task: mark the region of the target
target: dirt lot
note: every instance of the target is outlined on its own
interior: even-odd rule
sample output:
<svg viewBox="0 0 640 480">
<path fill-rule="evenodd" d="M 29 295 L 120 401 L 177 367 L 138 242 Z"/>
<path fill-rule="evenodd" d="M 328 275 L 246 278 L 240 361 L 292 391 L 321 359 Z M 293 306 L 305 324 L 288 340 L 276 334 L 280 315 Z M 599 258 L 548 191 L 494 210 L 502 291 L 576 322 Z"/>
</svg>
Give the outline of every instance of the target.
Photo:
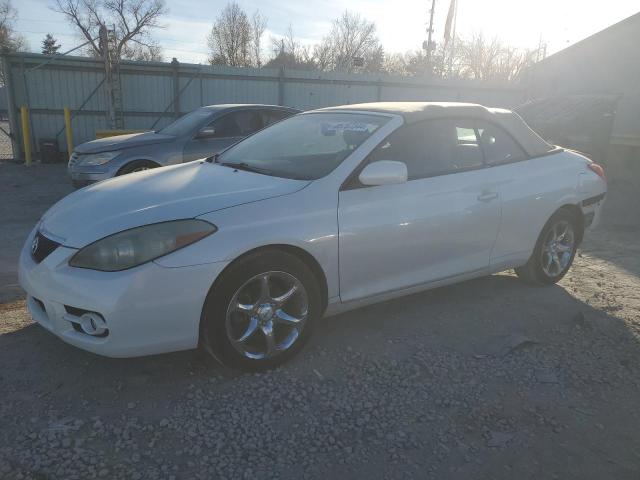
<svg viewBox="0 0 640 480">
<path fill-rule="evenodd" d="M 21 297 L 23 293 L 18 285 L 17 270 L 18 255 L 25 239 L 40 217 L 51 205 L 64 196 L 73 191 L 69 180 L 66 175 L 66 169 L 64 165 L 56 164 L 35 164 L 28 169 L 22 165 L 0 161 L 0 237 L 3 247 L 0 251 L 0 303 Z"/>
<path fill-rule="evenodd" d="M 559 285 L 539 288 L 525 286 L 508 272 L 358 310 L 323 322 L 308 348 L 288 365 L 267 374 L 243 375 L 204 365 L 193 351 L 124 361 L 103 358 L 69 347 L 28 320 L 18 289 L 4 287 L 6 302 L 0 306 L 0 478 L 279 478 L 640 479 L 640 290 L 640 231 L 600 231 L 593 233 L 583 245 L 572 271 Z M 1 234 L 6 247 L 2 255 L 2 283 L 15 282 L 11 269 L 22 238 L 49 203 L 67 191 L 59 170 L 39 170 L 32 179 L 13 169 L 8 187 L 0 164 Z"/>
</svg>

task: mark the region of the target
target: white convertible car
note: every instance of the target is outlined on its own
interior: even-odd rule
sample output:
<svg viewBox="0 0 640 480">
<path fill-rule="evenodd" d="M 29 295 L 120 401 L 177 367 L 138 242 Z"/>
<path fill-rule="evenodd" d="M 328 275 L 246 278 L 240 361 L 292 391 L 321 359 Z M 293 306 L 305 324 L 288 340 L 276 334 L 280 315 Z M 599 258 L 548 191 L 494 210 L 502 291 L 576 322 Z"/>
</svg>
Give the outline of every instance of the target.
<svg viewBox="0 0 640 480">
<path fill-rule="evenodd" d="M 457 103 L 373 103 L 321 109 L 299 114 L 252 135 L 214 158 L 124 176 L 91 185 L 64 198 L 47 212 L 29 236 L 20 257 L 20 281 L 28 295 L 28 307 L 35 320 L 64 341 L 91 352 L 114 357 L 139 356 L 199 347 L 227 365 L 247 369 L 266 369 L 285 361 L 301 348 L 322 316 L 423 290 L 513 268 L 524 281 L 541 284 L 557 282 L 568 271 L 585 230 L 596 222 L 607 189 L 603 169 L 580 154 L 547 144 L 511 111 Z"/>
</svg>

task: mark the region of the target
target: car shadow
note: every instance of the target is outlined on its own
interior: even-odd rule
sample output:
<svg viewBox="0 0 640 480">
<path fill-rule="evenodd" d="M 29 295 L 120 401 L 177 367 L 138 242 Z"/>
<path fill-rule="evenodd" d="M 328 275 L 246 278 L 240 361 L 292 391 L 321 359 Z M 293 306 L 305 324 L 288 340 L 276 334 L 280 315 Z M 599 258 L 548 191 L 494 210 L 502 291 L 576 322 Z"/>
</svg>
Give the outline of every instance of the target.
<svg viewBox="0 0 640 480">
<path fill-rule="evenodd" d="M 0 356 L 3 399 L 0 414 L 19 418 L 44 432 L 65 421 L 110 422 L 117 426 L 132 417 L 153 429 L 164 424 L 166 418 L 200 422 L 200 414 L 212 415 L 223 403 L 248 401 L 245 396 L 255 394 L 269 402 L 269 391 L 277 395 L 279 382 L 294 386 L 309 385 L 311 390 L 330 394 L 342 406 L 354 400 L 352 382 L 360 377 L 381 386 L 376 391 L 393 397 L 425 383 L 432 395 L 447 390 L 447 404 L 434 404 L 425 398 L 424 408 L 410 403 L 410 414 L 425 410 L 434 419 L 404 426 L 429 441 L 444 418 L 459 429 L 457 436 L 483 454 L 482 464 L 459 462 L 454 451 L 446 456 L 445 466 L 434 478 L 450 477 L 449 465 L 458 469 L 456 478 L 528 478 L 536 464 L 566 472 L 566 463 L 557 464 L 558 458 L 570 456 L 581 471 L 561 478 L 607 478 L 611 472 L 610 457 L 622 458 L 626 463 L 637 454 L 633 450 L 637 424 L 626 413 L 635 409 L 640 361 L 640 345 L 624 320 L 576 299 L 563 285 L 529 287 L 510 274 L 498 274 L 362 308 L 323 320 L 304 352 L 263 379 L 209 364 L 192 351 L 130 359 L 112 359 L 94 355 L 67 345 L 34 323 L 0 336 Z M 186 437 L 179 429 L 165 432 L 163 448 L 173 448 Z M 495 428 L 516 430 L 503 435 L 492 433 L 478 419 L 488 422 L 509 420 Z M 486 447 L 486 443 L 512 437 L 520 438 L 509 448 Z M 388 466 L 384 456 L 371 459 L 368 468 L 383 472 Z M 303 405 L 319 422 L 326 404 Z M 468 382 L 484 382 L 480 394 L 469 396 L 479 385 L 459 386 L 459 377 Z M 421 462 L 431 448 L 406 453 Z M 554 438 L 547 437 L 553 425 L 563 425 Z M 283 421 L 279 429 L 296 428 Z M 247 422 L 263 414 L 246 415 Z M 514 468 L 505 475 L 504 464 Z M 274 407 L 262 405 L 266 412 Z M 261 387 L 253 394 L 256 382 Z M 390 392 L 384 393 L 388 381 Z"/>
<path fill-rule="evenodd" d="M 531 286 L 525 284 L 512 274 L 502 273 L 424 292 L 363 308 L 328 319 L 321 327 L 322 335 L 317 336 L 316 343 L 354 347 L 354 343 L 379 345 L 383 349 L 396 342 L 420 335 L 420 341 L 455 350 L 463 354 L 478 355 L 493 355 L 496 347 L 491 344 L 510 337 L 520 337 L 540 344 L 562 342 L 562 336 L 571 334 L 576 325 L 602 328 L 622 334 L 627 330 L 624 321 L 577 299 L 561 285 Z"/>
<path fill-rule="evenodd" d="M 338 353 L 355 349 L 365 355 L 401 358 L 411 354 L 404 342 L 418 340 L 421 344 L 452 350 L 463 355 L 493 355 L 500 350 L 501 341 L 507 345 L 519 338 L 539 344 L 551 344 L 559 342 L 577 327 L 605 330 L 611 334 L 625 335 L 626 328 L 623 321 L 576 299 L 561 286 L 532 287 L 525 285 L 512 275 L 499 274 L 445 287 L 366 307 L 322 320 L 307 348 L 281 369 L 304 374 L 316 366 L 327 371 L 340 368 L 339 362 L 326 362 L 326 352 Z M 72 403 L 87 402 L 97 409 L 112 406 L 115 413 L 130 402 L 141 402 L 151 398 L 160 409 L 159 414 L 196 385 L 205 382 L 208 388 L 221 388 L 243 374 L 204 360 L 196 350 L 137 358 L 113 359 L 89 353 L 66 344 L 36 324 L 31 324 L 23 328 L 0 336 L 0 363 L 5 367 L 2 379 L 9 395 L 45 405 L 66 397 Z"/>
</svg>

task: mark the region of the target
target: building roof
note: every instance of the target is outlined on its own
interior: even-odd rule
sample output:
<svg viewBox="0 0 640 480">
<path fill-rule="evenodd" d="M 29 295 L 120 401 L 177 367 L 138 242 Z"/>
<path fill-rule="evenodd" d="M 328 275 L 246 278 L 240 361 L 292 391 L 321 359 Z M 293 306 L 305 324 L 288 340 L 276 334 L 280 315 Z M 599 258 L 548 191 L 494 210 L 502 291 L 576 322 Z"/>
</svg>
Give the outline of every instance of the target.
<svg viewBox="0 0 640 480">
<path fill-rule="evenodd" d="M 457 117 L 488 121 L 498 124 L 515 138 L 525 150 L 528 155 L 533 156 L 541 155 L 549 151 L 552 147 L 527 126 L 525 122 L 515 113 L 509 110 L 485 107 L 477 104 L 450 102 L 374 102 L 323 108 L 318 111 L 355 111 L 385 113 L 399 115 L 403 117 L 406 124 L 427 120 Z"/>
<path fill-rule="evenodd" d="M 639 12 L 589 36 L 558 51 L 537 62 L 534 66 L 553 62 L 558 58 L 562 58 L 566 56 L 590 49 L 595 44 L 607 43 L 613 40 L 618 40 L 613 36 L 620 32 L 625 33 L 629 30 L 637 34 L 637 29 L 640 25 L 640 12 Z M 623 38 L 621 41 L 630 40 L 629 38 Z"/>
<path fill-rule="evenodd" d="M 637 44 L 640 44 L 640 13 L 637 13 L 590 36 L 534 64 L 529 71 L 528 86 L 530 95 L 534 98 L 547 98 L 545 110 L 553 110 L 553 118 L 546 118 L 546 113 L 538 106 L 532 106 L 540 112 L 535 114 L 540 121 L 533 121 L 532 125 L 536 128 L 536 123 L 544 122 L 547 129 L 554 129 L 551 123 L 571 116 L 580 119 L 581 124 L 584 118 L 601 116 L 602 103 L 613 99 L 613 109 L 606 113 L 615 114 L 611 135 L 611 142 L 636 146 L 640 144 L 640 61 Z M 520 112 L 529 122 L 532 112 L 526 105 Z M 571 103 L 564 99 L 561 104 L 557 99 L 561 97 L 569 98 Z M 593 96 L 600 96 L 602 101 L 594 102 Z M 615 98 L 619 98 L 616 105 Z"/>
</svg>

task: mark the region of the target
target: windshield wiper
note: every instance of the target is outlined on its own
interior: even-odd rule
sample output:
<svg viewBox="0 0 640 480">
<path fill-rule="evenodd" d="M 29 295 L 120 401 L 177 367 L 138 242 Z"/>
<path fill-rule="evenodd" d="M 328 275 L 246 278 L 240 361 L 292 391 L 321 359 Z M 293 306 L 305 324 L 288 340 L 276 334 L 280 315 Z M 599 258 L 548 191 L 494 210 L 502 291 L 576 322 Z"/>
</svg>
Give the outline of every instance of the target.
<svg viewBox="0 0 640 480">
<path fill-rule="evenodd" d="M 218 163 L 218 158 L 219 160 L 220 153 L 217 153 L 205 159 L 208 163 Z"/>
<path fill-rule="evenodd" d="M 268 169 L 264 169 L 250 165 L 245 162 L 223 162 L 219 164 L 225 166 L 239 170 L 247 171 L 257 173 L 266 174 L 268 175 L 270 171 Z"/>
</svg>

